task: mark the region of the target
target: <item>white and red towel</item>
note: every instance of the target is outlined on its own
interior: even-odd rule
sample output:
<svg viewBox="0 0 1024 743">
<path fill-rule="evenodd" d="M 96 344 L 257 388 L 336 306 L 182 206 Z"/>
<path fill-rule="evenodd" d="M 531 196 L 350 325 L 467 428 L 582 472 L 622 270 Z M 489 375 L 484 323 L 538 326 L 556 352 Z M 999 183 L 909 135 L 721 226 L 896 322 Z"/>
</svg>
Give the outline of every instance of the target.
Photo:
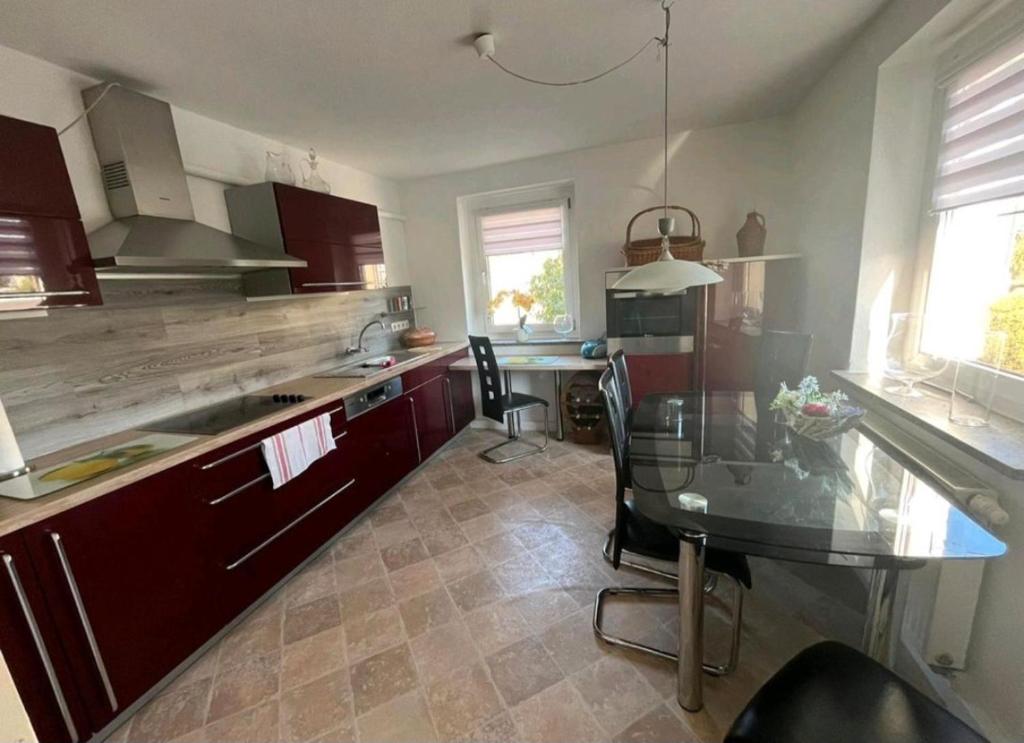
<svg viewBox="0 0 1024 743">
<path fill-rule="evenodd" d="M 261 441 L 262 452 L 272 478 L 273 488 L 277 489 L 303 472 L 316 461 L 337 448 L 331 429 L 330 415 L 325 413 L 267 438 Z"/>
</svg>

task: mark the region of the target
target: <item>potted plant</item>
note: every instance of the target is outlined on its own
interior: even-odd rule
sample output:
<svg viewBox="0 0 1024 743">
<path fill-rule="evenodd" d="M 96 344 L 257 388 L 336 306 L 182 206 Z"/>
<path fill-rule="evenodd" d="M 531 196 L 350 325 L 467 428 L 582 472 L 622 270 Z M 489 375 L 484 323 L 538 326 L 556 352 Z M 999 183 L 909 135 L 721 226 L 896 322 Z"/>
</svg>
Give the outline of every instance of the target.
<svg viewBox="0 0 1024 743">
<path fill-rule="evenodd" d="M 842 391 L 827 393 L 822 392 L 817 379 L 813 376 L 806 376 L 795 390 L 790 390 L 784 382 L 780 386 L 780 391 L 770 405 L 770 410 L 777 411 L 784 417 L 787 426 L 800 435 L 813 440 L 821 441 L 838 435 L 852 428 L 864 415 L 864 410 L 847 404 L 848 398 Z"/>
<path fill-rule="evenodd" d="M 529 312 L 533 307 L 536 300 L 530 293 L 513 290 L 500 290 L 493 298 L 487 307 L 491 316 L 503 305 L 505 301 L 510 299 L 517 312 L 518 324 L 516 335 L 517 340 L 521 343 L 525 343 L 529 341 L 532 330 L 526 323 Z"/>
</svg>

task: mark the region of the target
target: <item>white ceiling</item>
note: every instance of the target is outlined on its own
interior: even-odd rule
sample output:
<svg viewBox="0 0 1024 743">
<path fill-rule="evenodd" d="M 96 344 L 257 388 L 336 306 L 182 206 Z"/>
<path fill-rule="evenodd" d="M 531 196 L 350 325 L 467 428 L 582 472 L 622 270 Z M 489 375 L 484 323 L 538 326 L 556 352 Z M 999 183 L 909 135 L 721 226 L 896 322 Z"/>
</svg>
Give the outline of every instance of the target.
<svg viewBox="0 0 1024 743">
<path fill-rule="evenodd" d="M 250 0 L 3 0 L 0 43 L 99 78 L 120 81 L 182 107 L 299 146 L 316 145 L 325 156 L 383 176 L 403 178 L 450 171 L 657 134 L 661 123 L 661 70 L 653 47 L 623 70 L 590 85 L 568 88 L 544 88 L 516 81 L 476 56 L 470 41 L 477 32 L 490 31 L 497 37 L 497 58 L 509 67 L 532 76 L 557 79 L 586 76 L 620 61 L 663 30 L 659 0 L 314 0 L 257 3 Z M 674 125 L 688 129 L 779 114 L 794 106 L 885 0 L 677 0 L 673 8 L 671 110 Z"/>
</svg>

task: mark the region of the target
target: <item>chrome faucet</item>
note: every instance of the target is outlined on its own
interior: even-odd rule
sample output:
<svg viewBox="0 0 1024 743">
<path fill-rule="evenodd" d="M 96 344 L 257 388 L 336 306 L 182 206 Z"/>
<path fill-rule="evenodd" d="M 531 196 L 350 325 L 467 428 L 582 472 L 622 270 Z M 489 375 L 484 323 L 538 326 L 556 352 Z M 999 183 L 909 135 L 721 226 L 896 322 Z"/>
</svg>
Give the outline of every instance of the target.
<svg viewBox="0 0 1024 743">
<path fill-rule="evenodd" d="M 382 331 L 386 331 L 386 327 L 384 323 L 381 319 L 375 319 L 366 324 L 362 329 L 359 334 L 356 346 L 351 346 L 346 349 L 346 353 L 350 355 L 360 353 L 368 352 L 368 350 L 363 344 L 363 340 L 365 332 L 374 325 L 378 325 Z"/>
</svg>

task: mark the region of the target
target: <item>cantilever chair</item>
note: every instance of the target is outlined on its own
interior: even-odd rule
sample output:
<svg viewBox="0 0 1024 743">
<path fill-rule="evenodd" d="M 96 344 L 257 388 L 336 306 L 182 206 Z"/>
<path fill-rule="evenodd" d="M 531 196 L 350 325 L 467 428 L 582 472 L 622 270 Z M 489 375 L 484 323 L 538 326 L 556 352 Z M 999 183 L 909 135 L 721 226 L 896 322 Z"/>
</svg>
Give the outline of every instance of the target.
<svg viewBox="0 0 1024 743">
<path fill-rule="evenodd" d="M 513 392 L 509 389 L 503 390 L 500 370 L 489 337 L 468 336 L 477 366 L 481 395 L 482 410 L 485 416 L 499 422 L 507 422 L 509 439 L 478 454 L 487 461 L 501 464 L 545 451 L 548 446 L 548 401 L 542 398 Z M 544 444 L 540 445 L 522 440 L 521 411 L 536 407 L 544 407 Z M 496 454 L 500 449 L 514 443 L 526 447 L 525 451 L 503 457 Z"/>
<path fill-rule="evenodd" d="M 625 490 L 631 486 L 629 471 L 629 437 L 626 427 L 623 397 L 616 381 L 613 368 L 609 366 L 602 375 L 599 384 L 606 412 L 616 474 L 616 527 L 609 533 L 604 550 L 605 559 L 617 570 L 621 565 L 675 582 L 678 575 L 642 563 L 623 559 L 623 553 L 669 562 L 678 562 L 680 541 L 668 528 L 643 516 L 625 496 Z M 711 579 L 705 585 L 706 594 L 715 588 L 717 576 L 727 576 L 734 583 L 734 597 L 731 609 L 731 643 L 728 661 L 719 665 L 704 663 L 704 670 L 713 675 L 726 675 L 734 669 L 738 660 L 742 620 L 743 586 L 751 587 L 751 576 L 746 557 L 742 554 L 707 548 L 705 565 Z M 594 634 L 607 643 L 643 652 L 673 661 L 677 660 L 677 655 L 629 639 L 611 635 L 602 628 L 603 604 L 608 597 L 618 595 L 657 597 L 678 596 L 678 589 L 618 587 L 603 588 L 597 595 L 593 619 Z"/>
<path fill-rule="evenodd" d="M 613 353 L 609 359 L 609 365 L 613 371 L 613 373 L 621 399 L 627 430 L 629 429 L 629 422 L 631 418 L 633 403 L 625 352 L 620 349 Z"/>
</svg>

